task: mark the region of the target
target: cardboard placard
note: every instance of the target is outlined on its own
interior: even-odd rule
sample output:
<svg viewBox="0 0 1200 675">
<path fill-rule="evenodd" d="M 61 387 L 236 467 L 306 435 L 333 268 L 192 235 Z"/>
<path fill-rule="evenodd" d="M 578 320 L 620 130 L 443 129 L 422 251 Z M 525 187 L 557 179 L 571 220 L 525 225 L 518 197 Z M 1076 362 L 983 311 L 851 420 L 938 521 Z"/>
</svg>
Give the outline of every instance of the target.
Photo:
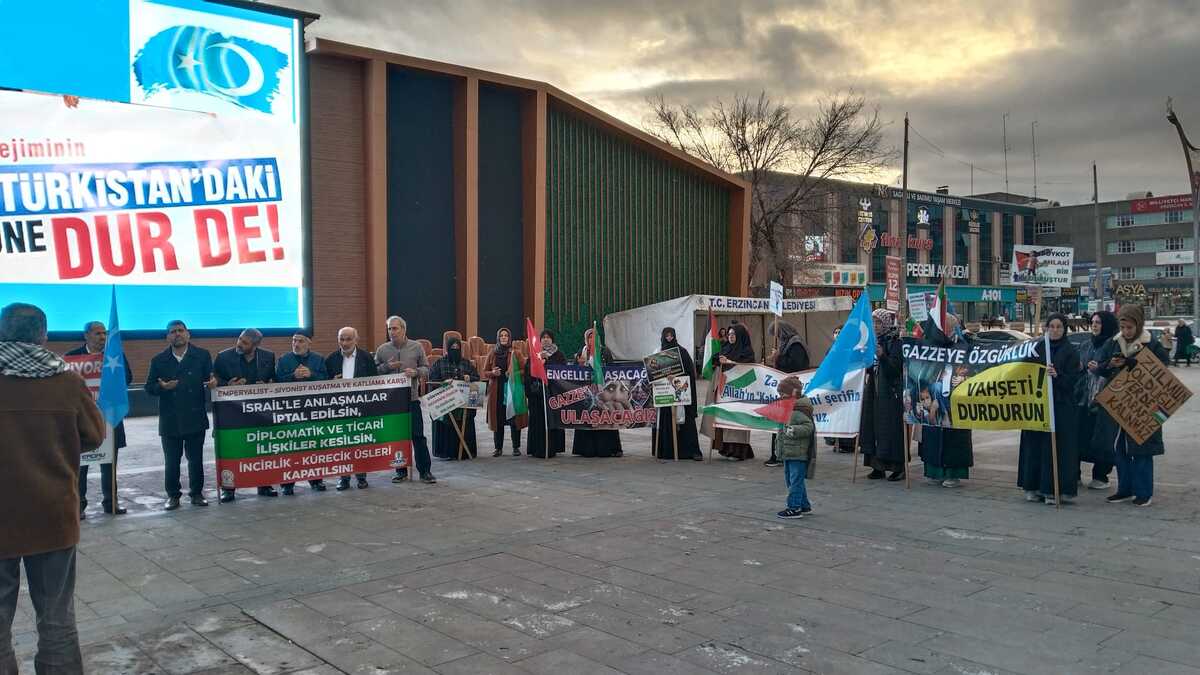
<svg viewBox="0 0 1200 675">
<path fill-rule="evenodd" d="M 648 380 L 657 380 L 686 374 L 684 368 L 679 347 L 672 348 L 651 354 L 643 359 L 646 368 Z"/>
<path fill-rule="evenodd" d="M 429 392 L 424 396 L 420 398 L 422 408 L 430 415 L 431 419 L 438 419 L 450 412 L 466 406 L 469 397 L 470 389 L 468 383 L 461 381 L 453 381 Z"/>
<path fill-rule="evenodd" d="M 1144 350 L 1137 359 L 1137 364 L 1131 369 L 1123 370 L 1094 398 L 1138 445 L 1143 444 L 1191 397 L 1192 392 L 1181 382 L 1156 357 Z"/>
<path fill-rule="evenodd" d="M 653 403 L 655 407 L 668 407 L 676 405 L 684 406 L 692 404 L 692 395 L 690 380 L 687 376 L 675 376 L 651 381 Z"/>
</svg>

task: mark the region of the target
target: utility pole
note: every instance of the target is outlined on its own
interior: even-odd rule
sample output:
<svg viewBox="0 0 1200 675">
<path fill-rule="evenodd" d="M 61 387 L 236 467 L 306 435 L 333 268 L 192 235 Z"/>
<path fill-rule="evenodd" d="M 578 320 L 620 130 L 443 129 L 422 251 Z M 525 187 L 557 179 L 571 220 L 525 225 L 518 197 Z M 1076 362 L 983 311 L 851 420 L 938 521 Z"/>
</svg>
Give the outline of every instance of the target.
<svg viewBox="0 0 1200 675">
<path fill-rule="evenodd" d="M 1096 290 L 1099 297 L 1097 298 L 1102 304 L 1104 292 L 1103 277 L 1101 271 L 1102 267 L 1103 253 L 1099 212 L 1098 203 L 1098 178 L 1097 165 L 1093 161 L 1093 181 L 1094 193 L 1093 197 L 1094 207 L 1093 211 L 1094 227 L 1094 234 L 1096 250 Z"/>
<path fill-rule="evenodd" d="M 898 324 L 903 332 L 908 312 L 907 307 L 907 294 L 906 290 L 908 237 L 907 224 L 908 189 L 909 119 L 907 111 L 904 120 L 904 134 L 902 180 L 901 229 L 900 243 L 901 247 L 901 266 L 899 283 L 900 305 L 900 310 L 898 314 Z"/>
<path fill-rule="evenodd" d="M 1009 113 L 1005 112 L 1002 116 L 1002 134 L 1004 157 L 1005 190 L 1007 194 L 1009 191 L 1009 183 L 1007 157 L 1007 153 L 1009 149 L 1007 142 L 1006 127 L 1006 123 Z"/>
<path fill-rule="evenodd" d="M 974 195 L 974 166 L 972 162 L 969 166 L 970 166 L 970 193 Z"/>
<path fill-rule="evenodd" d="M 1037 174 L 1036 161 L 1037 157 L 1036 148 L 1036 130 L 1037 122 L 1036 120 L 1032 122 L 1031 128 L 1032 148 L 1033 172 L 1033 196 L 1035 203 L 1037 200 Z"/>
</svg>

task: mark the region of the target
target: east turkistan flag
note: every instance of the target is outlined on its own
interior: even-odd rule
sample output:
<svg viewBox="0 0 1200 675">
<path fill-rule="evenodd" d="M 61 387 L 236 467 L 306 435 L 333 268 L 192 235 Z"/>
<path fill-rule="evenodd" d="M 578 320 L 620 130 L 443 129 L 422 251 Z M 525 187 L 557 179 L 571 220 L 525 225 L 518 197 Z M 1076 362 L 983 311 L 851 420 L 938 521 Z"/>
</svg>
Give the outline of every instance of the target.
<svg viewBox="0 0 1200 675">
<path fill-rule="evenodd" d="M 506 386 L 506 419 L 511 419 L 518 416 L 527 414 L 528 408 L 517 352 L 515 348 L 510 350 L 510 361 Z"/>
<path fill-rule="evenodd" d="M 103 363 L 97 400 L 97 405 L 110 426 L 117 427 L 129 411 L 129 404 L 126 377 L 126 368 L 118 319 L 116 292 L 113 285 L 108 328 L 108 337 L 103 356 Z"/>
<path fill-rule="evenodd" d="M 863 291 L 841 331 L 805 389 L 805 394 L 820 389 L 829 389 L 840 390 L 848 373 L 856 370 L 870 367 L 875 364 L 876 348 L 876 338 L 868 293 Z"/>
</svg>

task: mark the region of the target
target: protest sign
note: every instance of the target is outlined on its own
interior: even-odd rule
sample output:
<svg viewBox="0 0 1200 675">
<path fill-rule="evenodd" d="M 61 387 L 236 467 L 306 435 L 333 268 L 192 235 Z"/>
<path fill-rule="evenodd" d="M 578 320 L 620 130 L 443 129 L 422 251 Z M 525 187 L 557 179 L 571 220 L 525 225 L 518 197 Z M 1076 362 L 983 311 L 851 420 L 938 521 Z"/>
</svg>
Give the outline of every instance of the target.
<svg viewBox="0 0 1200 675">
<path fill-rule="evenodd" d="M 896 313 L 900 307 L 900 282 L 901 266 L 902 262 L 900 258 L 895 256 L 885 256 L 885 308 Z"/>
<path fill-rule="evenodd" d="M 1012 283 L 1041 286 L 1062 287 L 1071 287 L 1074 249 L 1070 247 L 1061 247 L 1017 244 L 1013 248 L 1013 256 L 1011 264 Z"/>
<path fill-rule="evenodd" d="M 647 427 L 655 421 L 656 413 L 652 400 L 651 385 L 644 365 L 611 365 L 603 367 L 604 384 L 601 388 L 592 382 L 592 367 L 565 365 L 561 366 L 547 366 L 548 388 L 549 427 L 553 429 L 623 429 Z"/>
<path fill-rule="evenodd" d="M 485 409 L 487 402 L 487 391 L 488 383 L 484 380 L 467 383 L 467 400 L 463 407 L 473 409 Z"/>
<path fill-rule="evenodd" d="M 783 287 L 778 281 L 771 281 L 769 286 L 770 302 L 770 312 L 776 316 L 782 316 L 783 312 L 783 306 L 784 292 Z"/>
<path fill-rule="evenodd" d="M 685 374 L 684 368 L 679 347 L 674 347 L 649 355 L 643 359 L 647 372 L 648 379 L 652 381 Z"/>
<path fill-rule="evenodd" d="M 412 459 L 410 405 L 411 387 L 409 378 L 401 374 L 374 377 L 222 387 L 213 390 L 214 435 L 219 483 L 225 489 L 311 480 L 411 466 Z"/>
<path fill-rule="evenodd" d="M 1143 444 L 1191 397 L 1192 392 L 1171 373 L 1157 358 L 1148 354 L 1143 358 L 1139 358 L 1133 369 L 1123 370 L 1096 396 L 1096 402 L 1106 410 L 1136 444 Z"/>
<path fill-rule="evenodd" d="M 470 391 L 469 384 L 460 380 L 447 382 L 433 389 L 420 399 L 423 411 L 428 413 L 431 419 L 439 419 L 451 411 L 466 407 Z"/>
<path fill-rule="evenodd" d="M 69 369 L 79 374 L 84 380 L 94 399 L 98 397 L 103 363 L 103 353 L 81 355 L 71 355 L 62 357 Z M 80 465 L 87 465 L 112 463 L 114 451 L 114 429 L 106 423 L 106 436 L 100 447 L 80 455 Z"/>
<path fill-rule="evenodd" d="M 689 377 L 682 375 L 653 380 L 651 383 L 654 407 L 686 406 L 692 403 L 691 381 Z"/>
<path fill-rule="evenodd" d="M 738 364 L 725 372 L 725 384 L 717 394 L 717 403 L 705 407 L 706 414 L 711 414 L 716 427 L 735 429 L 764 429 L 770 427 L 759 425 L 759 411 L 764 405 L 779 400 L 778 385 L 786 376 L 798 377 L 804 390 L 817 371 L 813 370 L 788 374 L 759 364 Z M 831 437 L 853 437 L 859 432 L 865 369 L 859 368 L 847 373 L 840 389 L 814 389 L 806 393 L 814 409 L 814 420 L 818 434 Z"/>
<path fill-rule="evenodd" d="M 973 429 L 1051 431 L 1050 394 L 1040 339 L 1002 345 L 980 344 L 962 342 L 944 346 L 931 346 L 916 339 L 905 337 L 903 343 L 905 385 L 903 395 L 906 422 L 919 425 Z"/>
<path fill-rule="evenodd" d="M 918 323 L 924 322 L 929 318 L 928 309 L 928 294 L 924 292 L 908 292 L 909 315 L 912 320 Z"/>
</svg>

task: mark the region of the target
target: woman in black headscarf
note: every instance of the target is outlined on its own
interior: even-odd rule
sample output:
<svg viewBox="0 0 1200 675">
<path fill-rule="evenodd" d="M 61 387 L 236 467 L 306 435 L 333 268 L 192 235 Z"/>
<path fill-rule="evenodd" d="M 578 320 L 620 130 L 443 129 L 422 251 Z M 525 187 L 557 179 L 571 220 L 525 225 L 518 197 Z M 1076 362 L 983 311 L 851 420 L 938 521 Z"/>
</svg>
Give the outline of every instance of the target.
<svg viewBox="0 0 1200 675">
<path fill-rule="evenodd" d="M 1112 446 L 1094 438 L 1097 421 L 1095 397 L 1107 383 L 1107 379 L 1099 374 L 1100 366 L 1098 356 L 1102 347 L 1119 332 L 1119 323 L 1113 312 L 1099 311 L 1092 315 L 1090 322 L 1091 338 L 1078 346 L 1079 360 L 1084 369 L 1084 388 L 1079 400 L 1077 440 L 1080 446 L 1080 461 L 1092 463 L 1092 480 L 1086 485 L 1090 489 L 1108 489 L 1109 477 L 1115 462 L 1115 455 Z"/>
<path fill-rule="evenodd" d="M 513 447 L 513 457 L 520 456 L 521 430 L 528 425 L 528 414 L 522 414 L 509 418 L 507 414 L 507 387 L 513 352 L 512 335 L 510 329 L 502 328 L 497 333 L 497 343 L 486 359 L 484 371 L 484 377 L 489 378 L 488 393 L 488 412 L 487 419 L 489 427 L 493 433 L 495 450 L 492 457 L 499 457 L 503 455 L 504 430 L 506 426 L 511 428 Z M 524 360 L 518 352 L 516 356 L 517 368 L 523 371 Z"/>
<path fill-rule="evenodd" d="M 471 459 L 477 456 L 477 450 L 474 409 L 462 408 L 432 421 L 432 447 L 434 457 L 445 460 L 458 460 L 460 455 L 460 438 L 449 418 L 453 415 L 454 421 L 462 431 L 466 446 L 462 451 L 463 459 Z M 445 342 L 445 354 L 430 368 L 429 381 L 430 387 L 458 380 L 469 382 L 479 381 L 479 375 L 469 360 L 462 358 L 462 343 L 460 338 L 451 336 Z"/>
<path fill-rule="evenodd" d="M 691 403 L 683 407 L 683 421 L 677 425 L 676 435 L 679 444 L 678 457 L 682 459 L 704 460 L 700 450 L 696 422 L 696 373 L 694 363 L 688 351 L 677 342 L 675 328 L 667 327 L 661 331 L 661 350 L 678 348 L 688 384 L 691 399 Z M 652 442 L 659 459 L 674 459 L 676 455 L 671 427 L 675 423 L 672 418 L 677 409 L 673 407 L 659 408 Z"/>
<path fill-rule="evenodd" d="M 1044 325 L 1050 344 L 1050 365 L 1047 373 L 1052 383 L 1055 432 L 1021 431 L 1017 483 L 1024 490 L 1027 501 L 1043 501 L 1051 506 L 1056 503 L 1053 477 L 1051 432 L 1056 436 L 1059 478 L 1059 492 L 1064 502 L 1072 501 L 1077 494 L 1079 478 L 1079 450 L 1076 444 L 1078 421 L 1077 387 L 1083 374 L 1077 350 L 1066 337 L 1066 317 L 1054 312 L 1047 319 Z M 1046 357 L 1040 345 L 1037 355 L 1031 358 L 1031 362 L 1046 363 Z"/>
<path fill-rule="evenodd" d="M 738 323 L 730 327 L 726 341 L 722 346 L 718 359 L 724 372 L 738 364 L 755 364 L 755 356 L 749 332 L 743 324 Z M 714 443 L 722 456 L 739 461 L 753 459 L 754 454 L 750 444 L 750 431 L 716 428 Z"/>
<path fill-rule="evenodd" d="M 888 471 L 903 478 L 906 465 L 906 442 L 903 423 L 903 368 L 902 343 L 896 323 L 896 313 L 880 307 L 871 314 L 876 335 L 876 365 L 867 370 L 864 388 L 864 398 L 861 414 L 859 442 L 863 457 L 863 465 L 872 469 L 867 477 L 873 480 L 883 479 Z"/>
<path fill-rule="evenodd" d="M 588 457 L 622 457 L 623 453 L 619 431 L 615 429 L 575 429 L 573 436 L 572 454 Z M 588 329 L 584 335 L 584 345 L 576 356 L 576 362 L 581 366 L 588 366 L 592 363 L 595 347 L 594 329 Z M 602 364 L 607 365 L 616 359 L 607 346 L 602 346 L 600 354 Z"/>
<path fill-rule="evenodd" d="M 548 409 L 544 397 L 543 382 L 534 376 L 526 379 L 526 391 L 529 404 L 529 424 L 527 438 L 527 455 L 540 458 L 552 457 L 557 454 L 565 451 L 565 429 L 550 429 L 547 437 L 546 424 L 546 413 Z M 554 332 L 544 329 L 540 335 L 540 357 L 545 366 L 561 366 L 567 363 L 566 357 L 556 344 Z M 549 437 L 549 450 L 546 442 Z"/>
<path fill-rule="evenodd" d="M 961 480 L 968 479 L 970 470 L 973 465 L 973 443 L 971 430 L 924 424 L 919 430 L 920 439 L 917 452 L 923 463 L 923 473 L 927 482 L 949 488 L 955 488 L 961 485 Z M 931 316 L 922 323 L 923 344 L 939 347 L 948 347 L 962 341 L 970 341 L 969 337 L 962 333 L 958 317 L 948 313 L 944 330 L 938 327 Z M 929 394 L 938 404 L 939 416 L 947 415 L 949 391 L 942 392 L 940 381 L 931 382 Z M 904 480 L 907 464 L 905 470 L 892 472 L 886 480 L 895 481 Z M 912 402 L 916 407 L 916 397 Z"/>
</svg>

